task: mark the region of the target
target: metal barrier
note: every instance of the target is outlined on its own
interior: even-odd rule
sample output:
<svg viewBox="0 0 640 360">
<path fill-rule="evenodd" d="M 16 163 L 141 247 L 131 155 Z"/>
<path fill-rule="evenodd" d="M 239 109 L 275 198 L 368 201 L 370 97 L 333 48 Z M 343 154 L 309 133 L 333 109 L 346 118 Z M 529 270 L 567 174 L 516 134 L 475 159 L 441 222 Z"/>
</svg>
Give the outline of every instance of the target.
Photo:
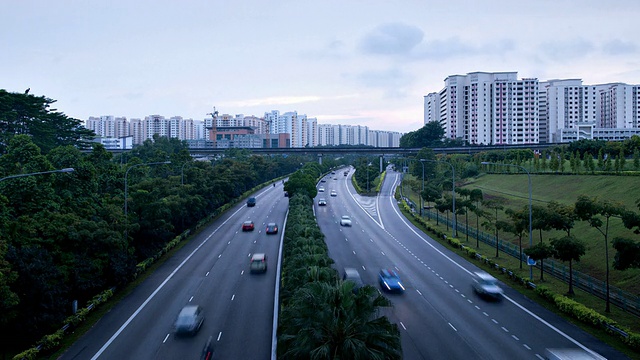
<svg viewBox="0 0 640 360">
<path fill-rule="evenodd" d="M 614 286 L 610 286 L 610 303 L 636 316 L 640 316 L 640 296 L 634 295 Z M 606 301 L 606 283 L 581 272 L 573 270 L 573 284 L 578 288 L 602 299 Z M 569 280 L 568 268 L 567 266 L 552 259 L 545 259 L 543 271 L 548 274 L 568 284 Z M 463 233 L 475 238 L 482 242 L 495 248 L 496 242 L 496 237 L 473 228 L 457 222 L 456 227 L 457 231 Z M 501 252 L 518 259 L 520 255 L 518 246 L 509 242 L 499 241 L 498 247 Z M 453 220 L 432 211 L 425 211 L 422 215 L 445 225 L 452 226 Z M 534 266 L 539 270 L 541 265 L 538 264 Z"/>
</svg>

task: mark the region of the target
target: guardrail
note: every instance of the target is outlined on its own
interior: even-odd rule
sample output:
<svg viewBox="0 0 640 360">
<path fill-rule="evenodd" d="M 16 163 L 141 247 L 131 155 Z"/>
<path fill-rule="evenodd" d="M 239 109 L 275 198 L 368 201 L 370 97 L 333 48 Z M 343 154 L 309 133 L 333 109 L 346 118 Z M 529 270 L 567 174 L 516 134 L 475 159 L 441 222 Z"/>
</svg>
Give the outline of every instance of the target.
<svg viewBox="0 0 640 360">
<path fill-rule="evenodd" d="M 640 296 L 634 295 L 614 286 L 610 286 L 610 303 L 640 318 Z M 600 298 L 606 300 L 606 283 L 600 280 L 575 270 L 573 270 L 573 285 L 580 289 Z M 543 271 L 548 274 L 568 284 L 569 280 L 569 271 L 567 266 L 552 259 L 545 259 Z M 496 236 L 485 233 L 463 223 L 457 222 L 456 225 L 457 231 L 468 235 L 480 241 L 495 248 L 496 244 Z M 498 247 L 501 252 L 518 259 L 520 255 L 518 246 L 507 242 L 499 241 Z M 425 211 L 422 215 L 452 227 L 453 220 L 445 217 L 434 211 Z M 540 269 L 541 264 L 536 264 L 535 268 Z M 527 261 L 524 257 L 523 261 Z"/>
</svg>

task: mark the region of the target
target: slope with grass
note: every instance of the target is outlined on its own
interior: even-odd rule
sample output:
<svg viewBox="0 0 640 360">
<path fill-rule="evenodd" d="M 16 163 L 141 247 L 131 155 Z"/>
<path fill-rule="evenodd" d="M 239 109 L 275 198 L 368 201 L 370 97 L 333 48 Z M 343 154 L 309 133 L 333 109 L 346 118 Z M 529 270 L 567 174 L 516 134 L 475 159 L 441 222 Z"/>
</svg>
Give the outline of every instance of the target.
<svg viewBox="0 0 640 360">
<path fill-rule="evenodd" d="M 639 211 L 636 202 L 640 197 L 640 189 L 637 177 L 581 175 L 531 175 L 533 205 L 545 206 L 548 202 L 553 201 L 572 206 L 581 194 L 622 203 L 628 210 Z M 464 187 L 482 189 L 485 198 L 500 197 L 506 201 L 505 207 L 519 209 L 528 205 L 528 183 L 526 175 L 488 174 L 472 179 L 466 179 Z M 604 237 L 599 231 L 589 226 L 587 222 L 577 221 L 571 233 L 586 242 L 587 248 L 586 253 L 573 268 L 601 280 L 605 280 Z M 621 271 L 611 268 L 611 284 L 633 294 L 640 295 L 640 269 L 632 269 Z M 610 264 L 612 264 L 616 252 L 611 245 L 611 240 L 618 236 L 640 241 L 640 237 L 624 227 L 620 218 L 612 218 L 609 230 L 609 246 Z M 564 236 L 564 232 L 551 231 L 542 233 L 543 241 L 548 242 L 551 238 Z M 511 234 L 501 233 L 500 238 L 517 244 L 517 239 Z M 533 238 L 534 244 L 540 241 L 540 233 L 534 230 Z M 528 239 L 522 241 L 528 245 Z M 503 219 L 507 220 L 502 212 Z"/>
</svg>

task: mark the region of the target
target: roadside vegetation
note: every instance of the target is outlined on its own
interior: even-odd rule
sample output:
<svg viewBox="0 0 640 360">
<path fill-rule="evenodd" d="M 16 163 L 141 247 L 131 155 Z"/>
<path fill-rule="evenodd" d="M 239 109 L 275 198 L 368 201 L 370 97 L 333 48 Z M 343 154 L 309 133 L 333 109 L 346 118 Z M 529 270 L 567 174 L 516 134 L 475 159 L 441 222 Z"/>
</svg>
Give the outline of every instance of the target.
<svg viewBox="0 0 640 360">
<path fill-rule="evenodd" d="M 402 359 L 402 354 L 399 329 L 384 316 L 379 315 L 378 309 L 392 305 L 375 287 L 368 285 L 354 291 L 354 282 L 340 280 L 338 272 L 331 267 L 333 261 L 329 256 L 324 237 L 317 224 L 312 210 L 316 179 L 307 176 L 304 168 L 289 177 L 297 181 L 287 183 L 286 189 L 295 194 L 290 201 L 283 248 L 280 307 L 281 313 L 278 328 L 278 359 Z"/>
</svg>

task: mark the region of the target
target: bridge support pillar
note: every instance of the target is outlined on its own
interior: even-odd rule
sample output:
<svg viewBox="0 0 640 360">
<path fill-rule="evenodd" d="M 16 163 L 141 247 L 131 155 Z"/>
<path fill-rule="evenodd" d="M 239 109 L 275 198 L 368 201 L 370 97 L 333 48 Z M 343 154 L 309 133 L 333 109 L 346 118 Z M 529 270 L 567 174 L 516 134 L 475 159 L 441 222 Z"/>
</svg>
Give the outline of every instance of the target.
<svg viewBox="0 0 640 360">
<path fill-rule="evenodd" d="M 316 156 L 318 156 L 318 161 L 321 166 L 322 164 L 322 154 L 320 153 Z"/>
<path fill-rule="evenodd" d="M 382 173 L 384 171 L 383 166 L 383 157 L 382 154 L 379 158 L 379 173 Z"/>
</svg>

